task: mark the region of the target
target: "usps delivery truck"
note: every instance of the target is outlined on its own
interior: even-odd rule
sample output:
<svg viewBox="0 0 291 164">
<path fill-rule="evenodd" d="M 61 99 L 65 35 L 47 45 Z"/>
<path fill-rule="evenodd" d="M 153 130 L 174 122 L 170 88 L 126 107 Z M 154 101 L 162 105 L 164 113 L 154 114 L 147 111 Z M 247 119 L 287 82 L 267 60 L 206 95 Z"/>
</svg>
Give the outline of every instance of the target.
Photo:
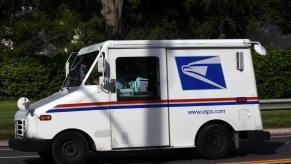
<svg viewBox="0 0 291 164">
<path fill-rule="evenodd" d="M 119 151 L 123 150 L 190 148 L 195 147 L 206 158 L 214 159 L 226 157 L 233 149 L 239 147 L 239 139 L 269 139 L 269 133 L 263 130 L 251 52 L 252 46 L 260 55 L 265 55 L 267 51 L 257 42 L 253 42 L 247 39 L 234 39 L 232 40 L 143 40 L 121 41 L 107 41 L 83 48 L 79 51 L 70 66 L 67 61 L 67 74 L 61 90 L 50 96 L 30 105 L 28 98 L 20 98 L 18 102 L 19 111 L 15 114 L 15 138 L 8 143 L 11 148 L 17 150 L 38 152 L 40 157 L 60 163 L 85 163 L 89 151 Z"/>
</svg>

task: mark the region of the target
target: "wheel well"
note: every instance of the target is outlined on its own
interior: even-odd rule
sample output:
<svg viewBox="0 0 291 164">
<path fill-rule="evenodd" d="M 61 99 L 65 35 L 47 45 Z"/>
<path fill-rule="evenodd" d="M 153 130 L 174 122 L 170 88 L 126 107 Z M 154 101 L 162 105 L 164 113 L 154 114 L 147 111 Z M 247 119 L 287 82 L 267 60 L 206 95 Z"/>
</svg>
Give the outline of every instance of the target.
<svg viewBox="0 0 291 164">
<path fill-rule="evenodd" d="M 58 136 L 68 132 L 75 132 L 79 133 L 85 137 L 88 143 L 89 149 L 92 150 L 96 150 L 94 142 L 92 138 L 85 132 L 79 129 L 67 129 L 65 130 L 64 130 L 60 132 L 56 135 L 54 136 L 53 140 Z"/>
<path fill-rule="evenodd" d="M 222 120 L 213 120 L 209 121 L 205 123 L 201 126 L 196 134 L 195 139 L 195 145 L 197 145 L 197 137 L 203 128 L 209 125 L 214 124 L 219 124 L 227 128 L 230 132 L 234 132 L 235 131 L 233 127 L 228 123 Z"/>
</svg>

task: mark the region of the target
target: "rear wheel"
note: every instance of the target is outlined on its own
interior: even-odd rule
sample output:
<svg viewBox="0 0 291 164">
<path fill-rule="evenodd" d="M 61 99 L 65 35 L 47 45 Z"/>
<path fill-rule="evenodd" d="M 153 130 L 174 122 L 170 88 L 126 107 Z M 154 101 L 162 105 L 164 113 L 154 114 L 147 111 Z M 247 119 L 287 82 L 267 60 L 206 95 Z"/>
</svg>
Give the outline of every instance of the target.
<svg viewBox="0 0 291 164">
<path fill-rule="evenodd" d="M 85 162 L 87 158 L 88 152 L 89 150 L 87 141 L 85 137 L 79 133 L 77 132 L 68 132 L 60 135 L 55 138 L 53 143 L 52 146 L 52 156 L 55 162 L 59 164 L 81 164 Z"/>
<path fill-rule="evenodd" d="M 231 131 L 224 126 L 219 124 L 212 124 L 203 128 L 198 135 L 197 141 L 196 143 L 198 150 L 203 157 L 210 159 L 216 159 L 223 158 L 230 154 L 234 147 L 234 144 L 232 135 Z"/>
</svg>

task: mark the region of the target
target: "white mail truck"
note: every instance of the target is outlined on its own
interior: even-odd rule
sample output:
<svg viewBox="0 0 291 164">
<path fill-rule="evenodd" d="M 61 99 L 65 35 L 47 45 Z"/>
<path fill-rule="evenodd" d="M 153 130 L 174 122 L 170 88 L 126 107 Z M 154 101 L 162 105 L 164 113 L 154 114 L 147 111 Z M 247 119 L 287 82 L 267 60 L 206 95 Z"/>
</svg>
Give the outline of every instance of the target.
<svg viewBox="0 0 291 164">
<path fill-rule="evenodd" d="M 41 157 L 48 160 L 53 160 L 57 163 L 85 163 L 89 151 L 112 151 L 150 149 L 196 148 L 203 157 L 213 159 L 224 158 L 235 148 L 239 147 L 239 138 L 260 140 L 269 139 L 269 133 L 263 130 L 251 52 L 253 47 L 256 52 L 262 55 L 266 54 L 265 49 L 257 42 L 253 42 L 247 39 L 226 39 L 222 40 L 147 40 L 107 41 L 83 48 L 78 52 L 70 65 L 66 62 L 67 74 L 61 90 L 50 96 L 30 105 L 28 98 L 20 98 L 18 102 L 19 111 L 15 114 L 15 137 L 8 142 L 11 148 L 17 150 L 38 152 Z"/>
</svg>

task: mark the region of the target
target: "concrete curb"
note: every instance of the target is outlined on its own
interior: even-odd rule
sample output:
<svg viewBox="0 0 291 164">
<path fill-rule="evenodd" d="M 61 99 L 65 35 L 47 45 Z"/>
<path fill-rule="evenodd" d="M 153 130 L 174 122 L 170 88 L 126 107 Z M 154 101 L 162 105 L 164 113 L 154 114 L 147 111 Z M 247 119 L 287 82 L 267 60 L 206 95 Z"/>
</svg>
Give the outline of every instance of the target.
<svg viewBox="0 0 291 164">
<path fill-rule="evenodd" d="M 270 132 L 271 136 L 278 136 L 291 135 L 291 128 L 274 128 L 270 129 L 265 129 L 265 130 Z"/>
<path fill-rule="evenodd" d="M 4 147 L 8 146 L 8 140 L 0 140 L 0 147 Z"/>
<path fill-rule="evenodd" d="M 265 129 L 265 131 L 269 131 L 272 137 L 273 136 L 280 136 L 291 135 L 291 128 L 277 128 L 275 129 Z M 8 140 L 0 140 L 0 147 L 7 147 L 8 145 Z"/>
</svg>

